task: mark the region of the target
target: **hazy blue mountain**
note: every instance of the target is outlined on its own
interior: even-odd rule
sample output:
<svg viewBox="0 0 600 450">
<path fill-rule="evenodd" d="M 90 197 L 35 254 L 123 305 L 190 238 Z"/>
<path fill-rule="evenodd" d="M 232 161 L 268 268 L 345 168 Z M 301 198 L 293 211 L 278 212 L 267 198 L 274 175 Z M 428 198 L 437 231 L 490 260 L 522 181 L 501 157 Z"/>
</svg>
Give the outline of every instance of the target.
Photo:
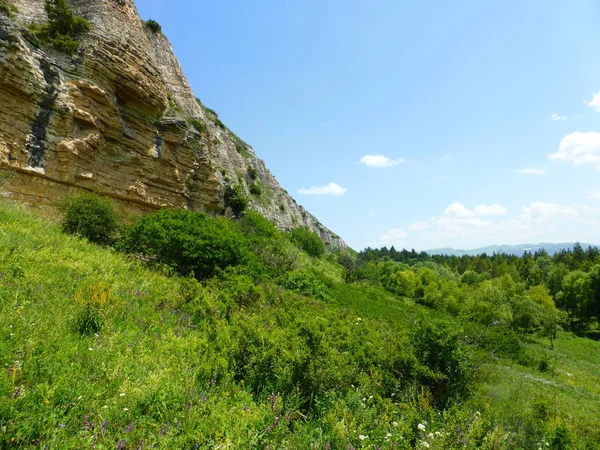
<svg viewBox="0 0 600 450">
<path fill-rule="evenodd" d="M 494 253 L 500 253 L 511 254 L 521 256 L 526 252 L 534 252 L 541 249 L 545 249 L 549 255 L 553 255 L 558 252 L 564 249 L 572 249 L 575 243 L 539 243 L 537 244 L 503 245 L 495 245 L 483 247 L 475 249 L 467 250 L 448 248 L 442 248 L 427 250 L 426 253 L 433 255 L 453 255 L 460 256 L 467 255 L 472 256 L 485 253 L 491 255 Z M 583 248 L 587 249 L 590 244 L 585 243 L 581 243 Z"/>
</svg>

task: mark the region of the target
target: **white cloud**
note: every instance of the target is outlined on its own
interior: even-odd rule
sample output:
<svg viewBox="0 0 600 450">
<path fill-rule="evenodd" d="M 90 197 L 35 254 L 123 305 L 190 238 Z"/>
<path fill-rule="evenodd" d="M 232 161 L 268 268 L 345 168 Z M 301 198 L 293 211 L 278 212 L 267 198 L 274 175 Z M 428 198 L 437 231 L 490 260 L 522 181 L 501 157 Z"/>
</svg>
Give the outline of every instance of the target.
<svg viewBox="0 0 600 450">
<path fill-rule="evenodd" d="M 442 216 L 452 218 L 457 218 L 472 217 L 476 215 L 476 213 L 466 208 L 463 204 L 459 203 L 452 203 L 444 212 Z"/>
<path fill-rule="evenodd" d="M 525 219 L 537 220 L 542 219 L 548 219 L 556 217 L 578 216 L 578 209 L 571 206 L 564 206 L 554 203 L 535 202 L 530 205 L 522 208 L 522 218 Z"/>
<path fill-rule="evenodd" d="M 475 213 L 481 216 L 485 216 L 502 215 L 508 214 L 508 209 L 504 206 L 498 204 L 488 205 L 483 204 L 475 207 L 474 209 Z"/>
<path fill-rule="evenodd" d="M 550 155 L 549 158 L 553 160 L 572 162 L 574 166 L 588 165 L 600 170 L 600 133 L 592 132 L 576 132 L 568 135 L 561 141 L 558 152 Z"/>
<path fill-rule="evenodd" d="M 488 212 L 504 213 L 506 208 L 500 205 L 479 205 L 471 210 L 459 203 L 452 204 L 438 217 L 415 222 L 408 227 L 409 232 L 401 228 L 395 228 L 381 235 L 378 246 L 394 244 L 398 248 L 402 247 L 423 250 L 444 247 L 464 248 L 468 249 L 497 244 L 518 244 L 546 242 L 572 242 L 579 241 L 600 244 L 596 229 L 600 223 L 600 209 L 577 204 L 563 205 L 556 203 L 536 201 L 524 206 L 513 215 L 504 217 L 499 215 L 483 217 Z"/>
<path fill-rule="evenodd" d="M 556 113 L 554 113 L 550 115 L 550 120 L 553 121 L 561 121 L 568 120 L 568 118 L 566 115 L 562 115 L 562 116 Z"/>
<path fill-rule="evenodd" d="M 406 159 L 392 159 L 386 156 L 380 155 L 365 155 L 360 159 L 360 163 L 369 167 L 382 168 L 393 167 L 402 164 L 406 163 Z"/>
<path fill-rule="evenodd" d="M 594 109 L 599 112 L 600 112 L 600 91 L 597 93 L 593 94 L 592 100 L 583 102 L 586 104 L 586 105 Z"/>
<path fill-rule="evenodd" d="M 600 200 L 600 191 L 594 191 L 596 192 L 592 192 L 586 197 L 589 199 L 596 200 Z"/>
<path fill-rule="evenodd" d="M 326 195 L 343 196 L 347 191 L 347 189 L 341 186 L 336 183 L 331 182 L 328 185 L 320 187 L 312 187 L 305 189 L 300 189 L 298 192 L 303 195 Z"/>
<path fill-rule="evenodd" d="M 546 170 L 542 169 L 530 168 L 527 168 L 523 169 L 514 169 L 514 172 L 519 174 L 528 175 L 544 175 L 546 174 Z"/>
<path fill-rule="evenodd" d="M 397 246 L 403 246 L 405 240 L 410 234 L 410 233 L 400 228 L 394 228 L 384 233 L 380 236 L 379 241 L 380 245 L 384 246 L 388 246 L 392 245 Z"/>
<path fill-rule="evenodd" d="M 431 229 L 431 223 L 428 221 L 418 221 L 416 222 L 415 222 L 409 226 L 409 230 L 414 231 L 425 231 Z"/>
</svg>

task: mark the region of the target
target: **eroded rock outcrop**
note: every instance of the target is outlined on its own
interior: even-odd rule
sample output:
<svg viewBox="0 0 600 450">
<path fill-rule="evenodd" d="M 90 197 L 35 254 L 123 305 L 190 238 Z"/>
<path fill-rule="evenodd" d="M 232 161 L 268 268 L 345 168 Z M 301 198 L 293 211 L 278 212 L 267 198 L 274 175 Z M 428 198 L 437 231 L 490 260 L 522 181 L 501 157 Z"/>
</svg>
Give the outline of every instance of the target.
<svg viewBox="0 0 600 450">
<path fill-rule="evenodd" d="M 159 32 L 153 31 L 141 21 L 132 0 L 69 0 L 69 6 L 92 23 L 92 30 L 83 36 L 79 51 L 73 57 L 42 46 L 27 28 L 30 23 L 41 23 L 46 20 L 43 0 L 13 0 L 20 10 L 13 18 L 0 14 L 0 167 L 2 171 L 0 194 L 52 212 L 56 201 L 80 190 L 94 191 L 112 197 L 126 210 L 135 214 L 143 214 L 162 207 L 187 208 L 217 215 L 228 213 L 224 199 L 227 186 L 238 186 L 250 200 L 251 208 L 260 212 L 283 229 L 305 226 L 319 233 L 332 248 L 345 247 L 343 241 L 322 225 L 284 191 L 252 149 L 221 123 L 216 116 L 197 101 L 167 39 Z"/>
</svg>

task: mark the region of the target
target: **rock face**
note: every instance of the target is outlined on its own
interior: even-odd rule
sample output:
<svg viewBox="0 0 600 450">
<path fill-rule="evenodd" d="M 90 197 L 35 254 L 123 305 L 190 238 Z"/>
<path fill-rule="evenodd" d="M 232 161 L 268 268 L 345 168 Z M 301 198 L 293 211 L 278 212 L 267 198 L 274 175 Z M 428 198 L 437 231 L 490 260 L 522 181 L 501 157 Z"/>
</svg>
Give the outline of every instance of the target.
<svg viewBox="0 0 600 450">
<path fill-rule="evenodd" d="M 114 198 L 125 211 L 138 215 L 165 207 L 193 209 L 217 216 L 229 213 L 225 199 L 226 189 L 237 186 L 249 200 L 251 208 L 258 211 L 283 230 L 304 226 L 318 233 L 330 248 L 345 248 L 344 242 L 320 223 L 285 192 L 252 149 L 222 124 L 215 113 L 203 107 L 196 98 L 167 39 L 160 31 L 154 32 L 140 19 L 133 0 L 68 0 L 70 7 L 93 24 L 91 31 L 82 36 L 79 52 L 71 56 L 41 45 L 27 27 L 31 23 L 44 23 L 46 19 L 43 0 L 12 0 L 19 10 L 12 18 L 0 13 L 0 195 L 33 205 L 51 214 L 57 201 L 80 190 L 93 191 Z"/>
</svg>

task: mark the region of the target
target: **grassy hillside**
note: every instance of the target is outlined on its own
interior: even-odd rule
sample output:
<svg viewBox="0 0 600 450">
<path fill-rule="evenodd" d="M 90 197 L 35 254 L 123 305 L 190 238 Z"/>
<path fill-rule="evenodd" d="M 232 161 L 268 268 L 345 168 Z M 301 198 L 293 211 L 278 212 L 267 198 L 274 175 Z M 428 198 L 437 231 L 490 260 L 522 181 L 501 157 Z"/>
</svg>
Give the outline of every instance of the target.
<svg viewBox="0 0 600 450">
<path fill-rule="evenodd" d="M 530 336 L 522 346 L 532 360 L 548 361 L 548 371 L 499 356 L 481 343 L 487 329 L 391 293 L 375 283 L 344 283 L 344 270 L 332 256 L 316 260 L 301 252 L 289 272 L 258 276 L 254 265 L 227 269 L 201 282 L 177 276 L 166 269 L 149 268 L 131 256 L 63 234 L 60 228 L 16 206 L 0 205 L 0 448 L 98 449 L 179 448 L 299 448 L 334 449 L 483 448 L 600 448 L 600 342 L 561 332 L 553 352 L 545 339 Z M 282 248 L 293 253 L 291 243 Z"/>
</svg>

